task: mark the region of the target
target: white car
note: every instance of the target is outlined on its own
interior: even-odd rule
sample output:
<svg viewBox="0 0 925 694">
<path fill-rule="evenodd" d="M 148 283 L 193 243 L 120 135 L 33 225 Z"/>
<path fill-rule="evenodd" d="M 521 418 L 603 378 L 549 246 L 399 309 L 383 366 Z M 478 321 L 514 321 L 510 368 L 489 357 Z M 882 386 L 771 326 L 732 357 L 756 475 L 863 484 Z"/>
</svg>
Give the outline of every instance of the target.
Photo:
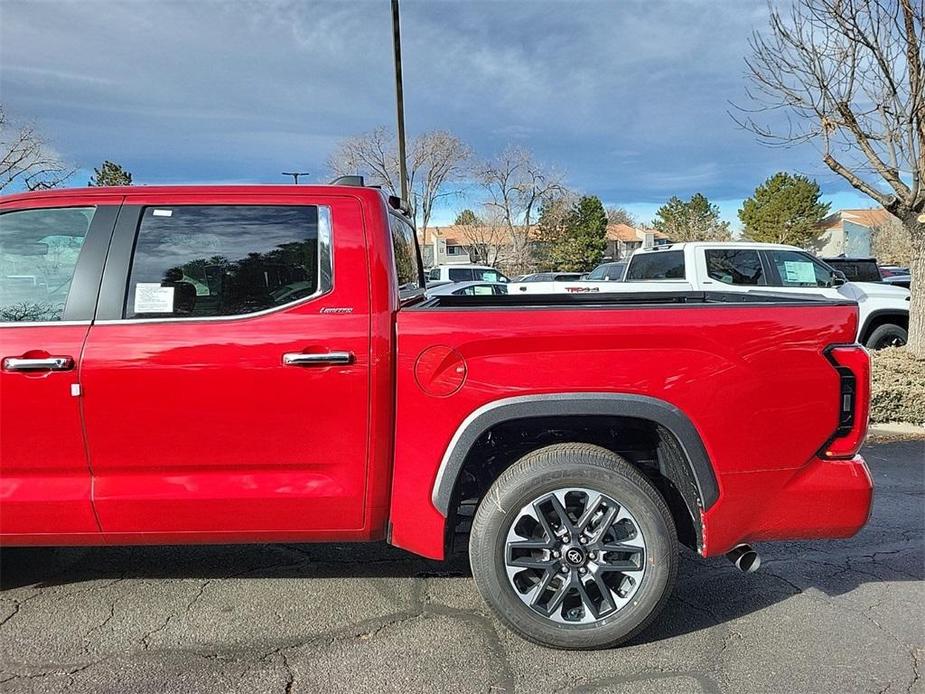
<svg viewBox="0 0 925 694">
<path fill-rule="evenodd" d="M 480 282 L 499 282 L 506 283 L 511 281 L 497 269 L 487 266 L 468 264 L 454 264 L 450 265 L 439 265 L 432 268 L 428 271 L 426 279 L 427 287 L 433 287 L 450 283 L 475 281 Z"/>
<path fill-rule="evenodd" d="M 847 282 L 843 275 L 803 249 L 788 245 L 742 242 L 693 242 L 668 245 L 636 252 L 629 261 L 623 284 L 635 287 L 650 282 L 679 289 L 743 292 L 810 293 L 857 301 L 860 311 L 857 341 L 872 349 L 905 344 L 907 339 L 910 293 L 908 289 L 873 282 Z"/>
</svg>

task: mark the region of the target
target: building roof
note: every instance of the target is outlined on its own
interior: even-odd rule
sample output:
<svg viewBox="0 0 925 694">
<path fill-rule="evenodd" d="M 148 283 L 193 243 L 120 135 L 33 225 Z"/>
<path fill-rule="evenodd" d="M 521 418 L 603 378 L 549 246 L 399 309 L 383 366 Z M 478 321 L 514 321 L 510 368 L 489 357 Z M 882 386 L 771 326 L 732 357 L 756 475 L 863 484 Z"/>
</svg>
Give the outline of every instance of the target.
<svg viewBox="0 0 925 694">
<path fill-rule="evenodd" d="M 820 222 L 820 226 L 826 229 L 840 227 L 844 221 L 849 221 L 868 228 L 872 228 L 883 224 L 890 220 L 891 216 L 886 210 L 881 207 L 857 209 L 845 209 L 837 211 L 825 218 Z"/>
<path fill-rule="evenodd" d="M 492 233 L 499 234 L 501 239 L 507 240 L 508 233 L 506 229 L 485 226 L 463 225 L 430 226 L 422 235 L 421 243 L 426 244 L 432 242 L 436 236 L 443 240 L 449 245 L 460 245 L 465 246 L 479 242 L 483 242 L 492 237 Z M 643 242 L 646 233 L 653 233 L 656 239 L 668 239 L 667 235 L 653 229 L 637 228 L 622 223 L 608 225 L 606 231 L 606 238 L 610 241 L 633 242 Z M 531 238 L 536 238 L 539 227 L 533 226 L 530 233 Z"/>
</svg>

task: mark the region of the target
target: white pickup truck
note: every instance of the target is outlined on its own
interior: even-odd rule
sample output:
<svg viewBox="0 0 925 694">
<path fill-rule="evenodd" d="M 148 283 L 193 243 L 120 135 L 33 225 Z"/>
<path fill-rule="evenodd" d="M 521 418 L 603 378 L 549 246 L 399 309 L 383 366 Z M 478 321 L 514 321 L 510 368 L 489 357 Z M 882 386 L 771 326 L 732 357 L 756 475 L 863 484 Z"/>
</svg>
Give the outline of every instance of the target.
<svg viewBox="0 0 925 694">
<path fill-rule="evenodd" d="M 615 292 L 664 291 L 728 291 L 820 294 L 833 298 L 848 298 L 858 302 L 860 312 L 858 341 L 871 349 L 905 344 L 907 337 L 910 291 L 883 283 L 847 282 L 843 275 L 806 251 L 793 246 L 743 242 L 692 242 L 661 246 L 636 252 L 630 259 L 623 282 L 513 283 L 509 285 L 509 293 Z"/>
</svg>

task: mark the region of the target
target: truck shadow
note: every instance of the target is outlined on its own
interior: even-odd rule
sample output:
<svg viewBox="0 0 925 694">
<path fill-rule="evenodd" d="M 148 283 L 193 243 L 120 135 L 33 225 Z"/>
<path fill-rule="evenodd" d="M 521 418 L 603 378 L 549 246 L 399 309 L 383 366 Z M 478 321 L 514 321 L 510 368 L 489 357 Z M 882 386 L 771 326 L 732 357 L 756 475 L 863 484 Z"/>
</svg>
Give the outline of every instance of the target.
<svg viewBox="0 0 925 694">
<path fill-rule="evenodd" d="M 828 601 L 840 596 L 863 606 L 870 596 L 864 585 L 888 582 L 925 581 L 925 470 L 921 466 L 922 441 L 870 445 L 865 452 L 871 465 L 877 491 L 870 521 L 856 537 L 846 540 L 756 544 L 763 561 L 758 573 L 743 575 L 722 557 L 703 560 L 687 550 L 682 553 L 676 586 L 664 612 L 635 642 L 653 642 L 705 629 L 752 614 L 801 595 L 808 599 Z M 429 561 L 381 543 L 359 544 L 179 546 L 71 548 L 7 548 L 0 551 L 0 598 L 21 603 L 48 590 L 50 599 L 81 590 L 80 585 L 99 581 L 177 579 L 225 580 L 273 578 L 310 579 L 363 578 L 375 582 L 379 579 L 402 579 L 421 583 L 471 575 L 465 554 L 457 554 L 445 562 Z M 471 580 L 463 582 L 474 611 L 483 609 Z"/>
<path fill-rule="evenodd" d="M 223 580 L 271 578 L 312 579 L 349 578 L 427 580 L 471 576 L 466 555 L 458 555 L 445 562 L 428 561 L 382 544 L 322 545 L 244 545 L 160 547 L 46 548 L 5 548 L 0 557 L 0 596 L 15 589 L 69 591 L 71 586 L 95 581 L 177 579 Z M 865 542 L 864 533 L 849 541 L 764 545 L 763 567 L 755 574 L 743 575 L 723 558 L 702 559 L 687 551 L 682 554 L 676 587 L 666 608 L 653 625 L 634 641 L 639 645 L 706 629 L 762 610 L 799 594 L 834 596 L 847 595 L 867 583 L 925 580 L 925 552 L 921 535 L 916 538 L 898 531 L 891 539 L 882 532 L 870 532 L 875 535 Z M 469 583 L 474 607 L 480 604 L 473 584 Z"/>
</svg>

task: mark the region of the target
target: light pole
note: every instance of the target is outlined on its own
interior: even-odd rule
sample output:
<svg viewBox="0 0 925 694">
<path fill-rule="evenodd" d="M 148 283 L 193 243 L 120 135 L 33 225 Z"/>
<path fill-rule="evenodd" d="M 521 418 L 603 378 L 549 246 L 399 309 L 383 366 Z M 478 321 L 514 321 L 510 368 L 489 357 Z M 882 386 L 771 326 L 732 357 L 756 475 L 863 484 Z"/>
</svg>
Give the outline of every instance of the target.
<svg viewBox="0 0 925 694">
<path fill-rule="evenodd" d="M 395 76 L 396 86 L 397 128 L 398 147 L 401 188 L 401 197 L 405 202 L 410 202 L 407 186 L 407 179 L 405 133 L 403 98 L 403 87 L 401 57 L 401 50 L 399 4 L 398 0 L 391 0 L 393 39 Z"/>
<path fill-rule="evenodd" d="M 309 175 L 309 172 L 281 172 L 281 175 L 287 176 L 291 176 L 294 178 L 294 182 L 297 186 L 299 183 L 299 176 L 305 176 Z"/>
</svg>

